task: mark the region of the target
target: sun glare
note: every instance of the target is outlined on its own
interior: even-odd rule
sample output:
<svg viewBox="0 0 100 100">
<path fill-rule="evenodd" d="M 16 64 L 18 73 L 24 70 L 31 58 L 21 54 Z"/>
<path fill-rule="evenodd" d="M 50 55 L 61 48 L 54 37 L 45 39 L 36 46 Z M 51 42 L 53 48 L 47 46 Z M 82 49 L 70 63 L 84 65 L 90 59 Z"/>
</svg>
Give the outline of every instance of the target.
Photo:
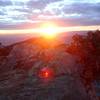
<svg viewBox="0 0 100 100">
<path fill-rule="evenodd" d="M 43 24 L 40 29 L 41 34 L 44 38 L 49 39 L 55 38 L 58 34 L 59 33 L 58 28 L 59 30 L 58 26 L 52 23 L 45 23 L 47 24 Z"/>
</svg>

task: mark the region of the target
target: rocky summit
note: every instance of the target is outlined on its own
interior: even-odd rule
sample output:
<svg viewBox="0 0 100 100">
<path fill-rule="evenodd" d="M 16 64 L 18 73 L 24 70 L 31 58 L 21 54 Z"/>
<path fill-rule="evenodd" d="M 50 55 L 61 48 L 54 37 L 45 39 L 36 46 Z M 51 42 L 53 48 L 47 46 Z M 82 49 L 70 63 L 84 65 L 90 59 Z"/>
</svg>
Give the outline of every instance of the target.
<svg viewBox="0 0 100 100">
<path fill-rule="evenodd" d="M 95 91 L 92 89 L 88 92 L 80 77 L 80 75 L 83 69 L 82 70 L 82 66 L 83 65 L 78 62 L 78 58 L 70 54 L 66 51 L 66 45 L 59 42 L 52 41 L 48 42 L 46 40 L 39 38 L 35 39 L 34 37 L 34 39 L 30 39 L 22 42 L 11 45 L 6 47 L 0 48 L 0 96 L 0 100 L 98 100 L 96 96 L 95 95 Z M 49 68 L 53 70 L 53 75 L 51 78 L 47 77 L 48 78 L 40 77 L 38 73 L 45 68 Z"/>
</svg>

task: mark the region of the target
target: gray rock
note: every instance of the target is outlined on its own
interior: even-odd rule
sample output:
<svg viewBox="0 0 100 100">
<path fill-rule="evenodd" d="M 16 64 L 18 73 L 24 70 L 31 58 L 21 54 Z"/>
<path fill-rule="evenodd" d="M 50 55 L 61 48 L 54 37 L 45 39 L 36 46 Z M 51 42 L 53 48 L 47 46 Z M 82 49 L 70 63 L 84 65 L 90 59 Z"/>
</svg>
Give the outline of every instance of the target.
<svg viewBox="0 0 100 100">
<path fill-rule="evenodd" d="M 91 99 L 89 94 L 87 93 L 86 88 L 82 82 L 79 76 L 83 69 L 82 70 L 82 66 L 78 61 L 77 57 L 74 56 L 70 54 L 65 51 L 66 49 L 59 48 L 59 49 L 55 46 L 54 45 L 48 48 L 46 46 L 41 46 L 41 43 L 25 42 L 21 43 L 20 43 L 13 46 L 13 48 L 10 53 L 2 63 L 2 68 L 7 71 L 3 72 L 5 73 L 0 74 L 0 100 L 98 100 L 95 98 Z M 49 79 L 40 78 L 37 74 L 37 72 L 43 68 L 46 67 L 51 68 L 54 72 L 55 76 Z M 91 90 L 91 93 L 95 93 L 96 92 Z"/>
</svg>

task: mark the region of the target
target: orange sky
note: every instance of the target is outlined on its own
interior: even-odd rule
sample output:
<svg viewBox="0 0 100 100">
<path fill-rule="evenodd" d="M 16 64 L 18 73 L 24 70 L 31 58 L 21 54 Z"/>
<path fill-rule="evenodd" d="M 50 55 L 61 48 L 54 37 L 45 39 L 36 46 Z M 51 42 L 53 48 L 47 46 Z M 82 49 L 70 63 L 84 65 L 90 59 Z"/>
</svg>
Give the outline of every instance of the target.
<svg viewBox="0 0 100 100">
<path fill-rule="evenodd" d="M 100 26 L 98 25 L 94 25 L 96 26 L 80 26 L 74 27 L 76 26 L 72 27 L 58 27 L 58 31 L 60 32 L 64 32 L 77 31 L 87 31 L 91 30 L 91 31 L 99 29 L 100 31 Z M 33 29 L 21 29 L 17 30 L 19 29 L 15 30 L 0 30 L 0 34 L 23 34 L 28 33 L 29 35 L 29 33 L 32 34 L 32 33 L 35 34 L 42 32 L 41 31 L 41 29 L 37 28 Z"/>
</svg>

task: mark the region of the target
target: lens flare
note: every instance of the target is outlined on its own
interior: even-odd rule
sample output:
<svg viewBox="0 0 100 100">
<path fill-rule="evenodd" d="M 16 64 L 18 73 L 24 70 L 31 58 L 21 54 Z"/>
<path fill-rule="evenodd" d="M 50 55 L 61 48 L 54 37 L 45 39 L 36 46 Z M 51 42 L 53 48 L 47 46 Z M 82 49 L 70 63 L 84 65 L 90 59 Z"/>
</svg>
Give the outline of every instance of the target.
<svg viewBox="0 0 100 100">
<path fill-rule="evenodd" d="M 49 79 L 53 77 L 54 76 L 54 72 L 53 71 L 51 68 L 45 68 L 41 69 L 39 73 L 39 77 L 43 78 L 44 79 Z"/>
<path fill-rule="evenodd" d="M 44 72 L 44 77 L 47 78 L 48 78 L 49 74 L 48 72 Z"/>
</svg>

